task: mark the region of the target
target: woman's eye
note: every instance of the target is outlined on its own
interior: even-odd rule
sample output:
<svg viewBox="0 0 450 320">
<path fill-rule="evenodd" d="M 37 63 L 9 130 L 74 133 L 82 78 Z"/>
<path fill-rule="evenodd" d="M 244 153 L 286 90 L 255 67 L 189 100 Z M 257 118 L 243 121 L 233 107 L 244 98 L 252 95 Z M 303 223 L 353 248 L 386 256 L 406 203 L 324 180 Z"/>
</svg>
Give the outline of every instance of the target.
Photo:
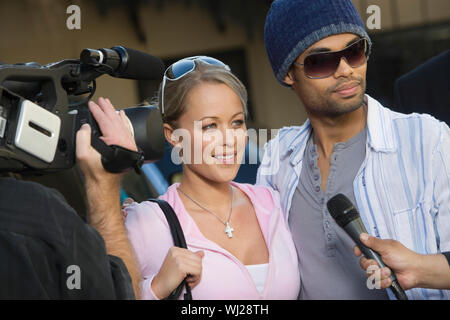
<svg viewBox="0 0 450 320">
<path fill-rule="evenodd" d="M 237 120 L 232 123 L 237 126 L 242 126 L 244 124 L 244 120 Z"/>
<path fill-rule="evenodd" d="M 206 130 L 216 128 L 216 124 L 212 123 L 213 124 L 209 124 L 202 127 L 203 130 Z"/>
</svg>

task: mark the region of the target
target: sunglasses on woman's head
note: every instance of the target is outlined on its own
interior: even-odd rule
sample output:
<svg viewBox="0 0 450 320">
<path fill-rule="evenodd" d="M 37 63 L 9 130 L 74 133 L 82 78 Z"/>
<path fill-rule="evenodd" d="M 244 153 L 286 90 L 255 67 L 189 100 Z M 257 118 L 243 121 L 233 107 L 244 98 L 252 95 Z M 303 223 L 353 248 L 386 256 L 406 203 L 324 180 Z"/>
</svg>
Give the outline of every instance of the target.
<svg viewBox="0 0 450 320">
<path fill-rule="evenodd" d="M 186 75 L 195 70 L 196 65 L 195 61 L 200 61 L 207 64 L 223 67 L 230 72 L 229 66 L 225 64 L 221 61 L 217 59 L 211 57 L 205 56 L 194 56 L 192 57 L 184 58 L 174 63 L 166 69 L 163 79 L 161 90 L 161 111 L 164 115 L 164 91 L 165 85 L 167 80 L 174 81 L 179 79 Z"/>
<path fill-rule="evenodd" d="M 362 65 L 368 60 L 369 48 L 367 40 L 363 38 L 348 46 L 342 50 L 338 51 L 323 52 L 310 54 L 305 58 L 303 63 L 294 62 L 294 65 L 304 66 L 304 70 L 307 77 L 313 79 L 317 79 L 326 78 L 334 74 L 338 68 L 342 58 L 345 58 L 346 62 L 353 68 L 356 68 Z"/>
</svg>

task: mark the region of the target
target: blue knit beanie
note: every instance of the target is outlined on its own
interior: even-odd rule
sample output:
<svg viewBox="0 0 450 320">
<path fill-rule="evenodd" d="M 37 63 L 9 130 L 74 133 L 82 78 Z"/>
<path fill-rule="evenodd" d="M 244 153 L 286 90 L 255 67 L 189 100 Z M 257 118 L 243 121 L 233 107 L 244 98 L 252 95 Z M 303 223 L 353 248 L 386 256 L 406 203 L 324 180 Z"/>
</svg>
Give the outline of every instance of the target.
<svg viewBox="0 0 450 320">
<path fill-rule="evenodd" d="M 353 33 L 368 40 L 370 49 L 372 44 L 364 25 L 357 11 L 350 0 L 275 0 L 272 4 L 266 18 L 264 33 L 265 47 L 274 73 L 278 81 L 285 86 L 287 86 L 283 81 L 290 67 L 300 54 L 313 44 L 322 39 L 331 35 L 346 33 Z"/>
</svg>

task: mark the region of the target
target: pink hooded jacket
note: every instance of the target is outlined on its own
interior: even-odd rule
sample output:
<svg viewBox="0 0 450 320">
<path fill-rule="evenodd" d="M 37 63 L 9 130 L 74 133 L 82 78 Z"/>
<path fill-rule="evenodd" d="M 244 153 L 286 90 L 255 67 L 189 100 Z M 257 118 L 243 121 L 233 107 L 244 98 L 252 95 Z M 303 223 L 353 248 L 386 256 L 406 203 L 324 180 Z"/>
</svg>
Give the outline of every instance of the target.
<svg viewBox="0 0 450 320">
<path fill-rule="evenodd" d="M 192 290 L 192 296 L 194 300 L 203 300 L 214 299 L 219 300 L 296 299 L 299 293 L 300 283 L 297 255 L 288 227 L 281 210 L 279 195 L 276 191 L 264 186 L 257 186 L 232 182 L 233 186 L 237 187 L 248 196 L 252 203 L 269 251 L 269 264 L 267 277 L 264 289 L 261 295 L 257 289 L 251 276 L 246 268 L 237 258 L 214 242 L 205 238 L 192 218 L 185 209 L 176 189 L 179 184 L 172 184 L 166 193 L 159 198 L 166 200 L 171 205 L 178 217 L 184 233 L 188 249 L 194 251 L 204 250 L 205 255 L 202 261 L 202 275 L 200 283 Z M 126 225 L 130 241 L 135 250 L 144 280 L 141 284 L 143 299 L 157 299 L 151 288 L 151 283 L 154 277 L 159 271 L 169 249 L 173 246 L 173 242 L 166 218 L 156 203 L 146 201 L 139 204 L 135 203 L 126 208 L 127 214 Z"/>
</svg>

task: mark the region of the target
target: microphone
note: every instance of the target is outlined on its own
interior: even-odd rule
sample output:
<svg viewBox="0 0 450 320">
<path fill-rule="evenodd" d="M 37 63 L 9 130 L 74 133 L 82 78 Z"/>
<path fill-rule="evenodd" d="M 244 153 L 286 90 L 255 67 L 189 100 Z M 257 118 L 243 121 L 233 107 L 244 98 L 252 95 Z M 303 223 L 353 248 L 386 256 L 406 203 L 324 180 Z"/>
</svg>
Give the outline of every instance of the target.
<svg viewBox="0 0 450 320">
<path fill-rule="evenodd" d="M 342 194 L 337 194 L 327 202 L 327 207 L 331 215 L 340 227 L 342 227 L 355 242 L 366 258 L 375 260 L 379 265 L 381 269 L 386 266 L 378 253 L 362 244 L 359 237 L 361 233 L 368 233 L 360 217 L 358 210 L 346 196 Z M 392 271 L 390 278 L 393 284 L 389 287 L 392 291 L 398 300 L 408 300 L 408 298 L 404 291 L 399 284 L 395 275 Z"/>
<path fill-rule="evenodd" d="M 161 80 L 164 72 L 164 65 L 161 59 L 140 51 L 120 46 L 116 46 L 110 49 L 103 48 L 99 49 L 83 49 L 80 55 L 80 61 L 88 65 L 96 67 L 105 66 L 109 67 L 110 71 L 109 74 L 115 77 L 139 80 Z"/>
</svg>

